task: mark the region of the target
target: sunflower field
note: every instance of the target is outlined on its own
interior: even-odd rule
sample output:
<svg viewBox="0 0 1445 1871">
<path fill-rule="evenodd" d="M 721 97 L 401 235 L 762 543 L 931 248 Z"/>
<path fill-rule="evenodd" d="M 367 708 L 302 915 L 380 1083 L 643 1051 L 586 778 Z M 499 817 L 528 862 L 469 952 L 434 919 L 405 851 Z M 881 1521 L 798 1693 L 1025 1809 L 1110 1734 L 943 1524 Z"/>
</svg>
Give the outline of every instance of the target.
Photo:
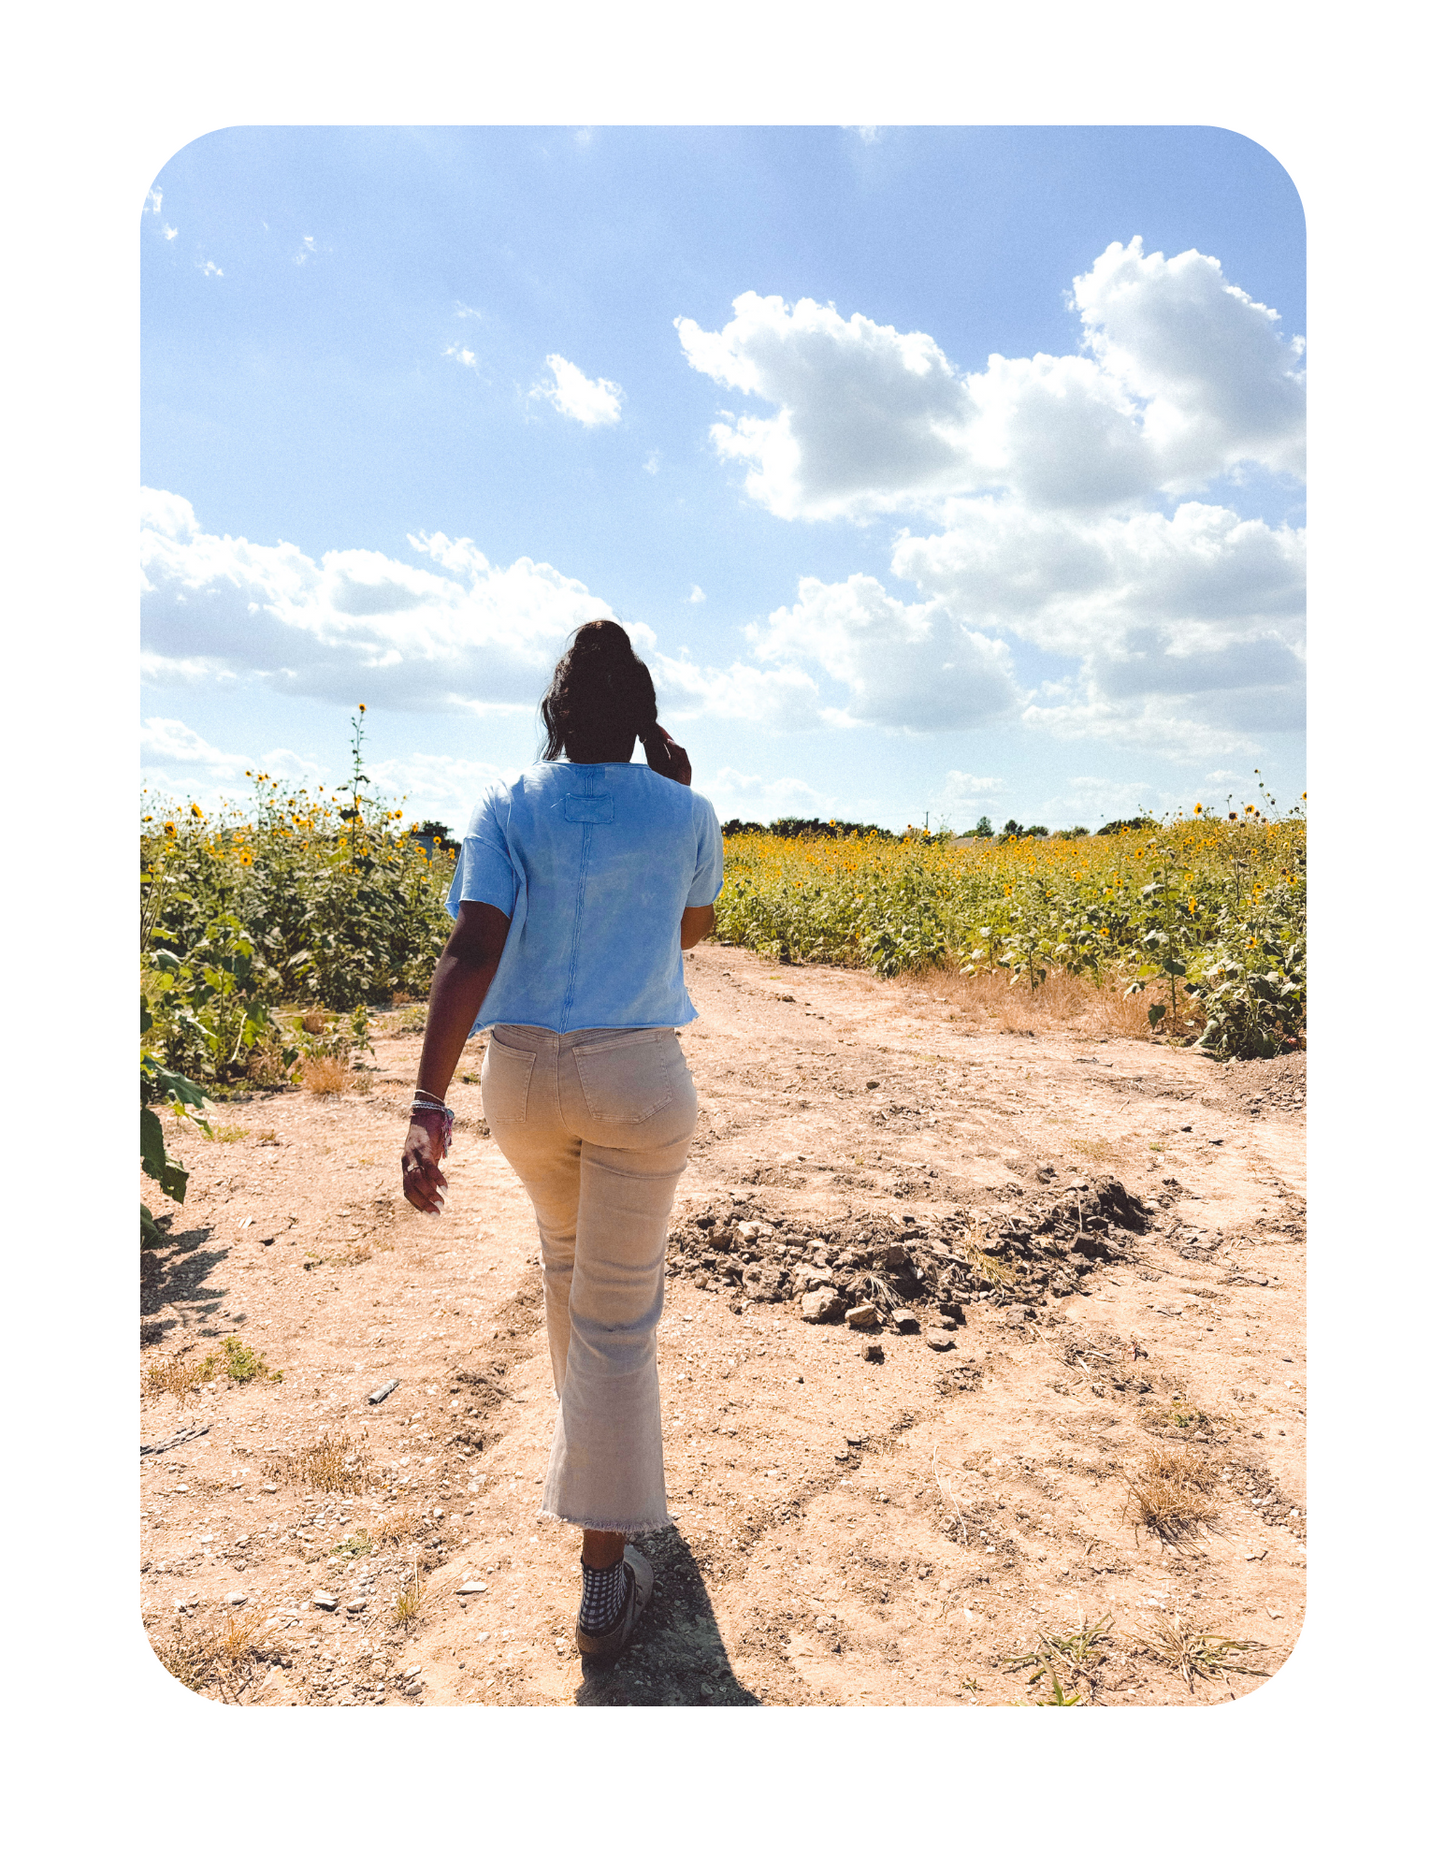
<svg viewBox="0 0 1445 1871">
<path fill-rule="evenodd" d="M 938 966 L 968 974 L 1002 970 L 1023 992 L 1039 987 L 1052 969 L 1090 976 L 1097 985 L 1150 996 L 1149 1023 L 1161 1032 L 1191 1038 L 1217 1057 L 1268 1056 L 1302 1041 L 1305 1015 L 1305 825 L 1302 805 L 1280 817 L 1266 794 L 1268 812 L 1250 806 L 1225 818 L 1196 809 L 1167 823 L 1091 837 L 954 838 L 917 833 L 897 842 L 862 833 L 840 838 L 788 838 L 748 831 L 725 840 L 726 879 L 716 907 L 717 939 L 787 961 L 860 966 L 886 976 Z"/>
<path fill-rule="evenodd" d="M 212 813 L 142 796 L 141 847 L 141 1023 L 150 1052 L 166 1066 L 214 1088 L 239 1079 L 285 1080 L 301 1057 L 348 1055 L 366 1044 L 364 1007 L 388 1004 L 398 993 L 423 998 L 451 925 L 444 904 L 452 873 L 452 852 L 436 839 L 420 840 L 398 810 L 357 790 L 330 793 L 284 786 L 261 772 L 250 807 Z"/>
</svg>

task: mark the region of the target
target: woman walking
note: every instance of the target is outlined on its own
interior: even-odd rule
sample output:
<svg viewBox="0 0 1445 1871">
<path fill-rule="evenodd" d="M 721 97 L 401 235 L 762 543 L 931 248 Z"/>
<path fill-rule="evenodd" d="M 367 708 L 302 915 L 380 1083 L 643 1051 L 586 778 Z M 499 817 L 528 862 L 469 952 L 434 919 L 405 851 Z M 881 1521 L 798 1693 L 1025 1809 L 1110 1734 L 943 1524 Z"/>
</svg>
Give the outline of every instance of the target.
<svg viewBox="0 0 1445 1871">
<path fill-rule="evenodd" d="M 542 1503 L 544 1513 L 582 1528 L 582 1598 L 575 1634 L 583 1655 L 613 1657 L 632 1635 L 652 1590 L 651 1566 L 626 1536 L 668 1527 L 655 1335 L 663 1301 L 667 1219 L 697 1119 L 697 1096 L 675 1029 L 697 1017 L 684 985 L 682 953 L 710 931 L 723 873 L 721 833 L 711 804 L 691 791 L 687 754 L 658 726 L 653 681 L 619 624 L 596 620 L 577 629 L 540 706 L 547 737 L 544 758 L 511 785 L 493 785 L 471 815 L 447 905 L 456 923 L 436 968 L 402 1169 L 406 1198 L 423 1213 L 440 1213 L 450 1119 L 445 1095 L 467 1037 L 482 1025 L 493 1028 L 481 1076 L 486 1123 L 534 1205 L 541 1245 L 548 1337 L 559 1410 Z M 649 765 L 631 761 L 639 737 Z"/>
</svg>

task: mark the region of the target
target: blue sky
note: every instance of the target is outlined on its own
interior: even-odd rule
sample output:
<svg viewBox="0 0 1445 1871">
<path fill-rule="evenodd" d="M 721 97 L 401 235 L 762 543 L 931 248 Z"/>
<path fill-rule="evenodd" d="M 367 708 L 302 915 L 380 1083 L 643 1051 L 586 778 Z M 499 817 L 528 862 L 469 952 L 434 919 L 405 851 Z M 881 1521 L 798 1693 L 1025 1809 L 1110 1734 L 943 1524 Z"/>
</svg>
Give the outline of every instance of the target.
<svg viewBox="0 0 1445 1871">
<path fill-rule="evenodd" d="M 459 824 L 480 784 L 535 757 L 537 698 L 570 626 L 598 614 L 624 621 L 655 674 L 662 713 L 722 816 L 810 815 L 971 825 L 979 813 L 1066 825 L 1252 792 L 1256 766 L 1283 798 L 1303 789 L 1303 216 L 1290 178 L 1258 144 L 1213 129 L 878 129 L 228 130 L 191 143 L 163 169 L 142 214 L 142 759 L 149 784 L 206 802 L 246 792 L 245 767 L 334 784 L 346 768 L 347 714 L 366 700 L 371 773 L 425 815 Z"/>
</svg>

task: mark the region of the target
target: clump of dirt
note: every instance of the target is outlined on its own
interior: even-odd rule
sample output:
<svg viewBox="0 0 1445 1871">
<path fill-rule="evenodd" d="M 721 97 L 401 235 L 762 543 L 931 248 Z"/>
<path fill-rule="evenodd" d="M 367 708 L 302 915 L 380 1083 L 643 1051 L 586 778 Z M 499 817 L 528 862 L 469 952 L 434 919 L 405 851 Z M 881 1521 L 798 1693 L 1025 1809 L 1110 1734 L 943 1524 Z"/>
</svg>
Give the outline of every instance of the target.
<svg viewBox="0 0 1445 1871">
<path fill-rule="evenodd" d="M 956 1207 L 928 1220 L 871 1210 L 811 1220 L 769 1212 L 755 1196 L 740 1194 L 729 1202 L 688 1204 L 669 1237 L 669 1276 L 688 1277 L 699 1290 L 732 1294 L 737 1303 L 796 1303 L 818 1324 L 841 1321 L 849 1308 L 873 1304 L 882 1324 L 898 1331 L 917 1330 L 916 1306 L 932 1307 L 946 1321 L 957 1321 L 967 1304 L 986 1303 L 1005 1308 L 1011 1324 L 1031 1321 L 1045 1292 L 1059 1298 L 1082 1291 L 1089 1276 L 1110 1262 L 1134 1258 L 1134 1239 L 1154 1226 L 1154 1212 L 1115 1178 L 1103 1175 L 1072 1183 L 1051 1202 L 1041 1201 L 1021 1210 Z"/>
</svg>

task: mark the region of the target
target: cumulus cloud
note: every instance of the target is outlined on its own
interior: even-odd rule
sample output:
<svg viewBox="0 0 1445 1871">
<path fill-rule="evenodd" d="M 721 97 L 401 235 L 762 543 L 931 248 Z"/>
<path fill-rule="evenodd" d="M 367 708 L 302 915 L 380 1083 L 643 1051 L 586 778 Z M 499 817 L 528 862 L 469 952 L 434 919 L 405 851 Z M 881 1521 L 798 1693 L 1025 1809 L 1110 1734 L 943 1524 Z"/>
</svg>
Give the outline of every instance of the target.
<svg viewBox="0 0 1445 1871">
<path fill-rule="evenodd" d="M 549 354 L 545 361 L 553 376 L 553 383 L 539 383 L 531 393 L 548 401 L 562 414 L 587 426 L 613 425 L 620 421 L 622 393 L 620 386 L 604 378 L 591 380 L 574 364 L 558 354 Z"/>
<path fill-rule="evenodd" d="M 493 565 L 472 541 L 436 533 L 407 536 L 418 563 L 363 549 L 331 550 L 317 561 L 285 541 L 270 547 L 203 530 L 189 502 L 170 492 L 146 489 L 142 501 L 142 648 L 147 679 L 164 684 L 254 678 L 279 691 L 350 703 L 363 689 L 369 701 L 416 711 L 531 712 L 544 679 L 572 627 L 612 611 L 581 582 L 525 557 L 508 566 Z M 631 624 L 628 633 L 643 652 L 656 642 L 646 625 Z"/>
<path fill-rule="evenodd" d="M 694 584 L 688 595 L 687 602 L 691 604 L 699 604 L 706 601 L 706 594 L 699 585 Z"/>
<path fill-rule="evenodd" d="M 949 770 L 942 785 L 933 797 L 932 804 L 944 818 L 958 818 L 964 815 L 984 812 L 998 803 L 1005 791 L 1005 782 L 999 777 L 978 775 L 958 770 Z"/>
<path fill-rule="evenodd" d="M 1228 281 L 1216 259 L 1194 252 L 1145 255 L 1138 236 L 1126 246 L 1114 242 L 1073 285 L 1072 304 L 1080 319 L 1080 353 L 1071 356 L 991 357 L 982 371 L 960 370 L 927 332 L 904 333 L 855 311 L 846 320 L 832 305 L 745 292 L 733 301 L 733 320 L 714 332 L 683 316 L 674 321 L 687 362 L 719 384 L 772 405 L 773 414 L 722 414 L 710 433 L 720 458 L 746 465 L 746 493 L 783 518 L 853 518 L 935 505 L 949 496 L 1005 492 L 1042 506 L 1108 508 L 1142 502 L 1159 490 L 1187 492 L 1246 462 L 1296 474 L 1303 470 L 1302 341 L 1283 338 L 1277 314 Z"/>
<path fill-rule="evenodd" d="M 700 666 L 688 658 L 660 654 L 649 665 L 660 697 L 660 708 L 682 722 L 702 716 L 774 729 L 815 727 L 820 720 L 819 684 L 806 672 L 793 666 L 768 670 L 737 660 L 725 668 Z"/>
<path fill-rule="evenodd" d="M 781 817 L 819 818 L 831 810 L 836 803 L 833 796 L 822 793 L 800 778 L 752 775 L 724 765 L 710 776 L 695 780 L 698 789 L 713 805 L 721 819 L 738 818 L 766 823 Z"/>
<path fill-rule="evenodd" d="M 1256 462 L 1302 477 L 1304 466 L 1304 376 L 1299 366 L 1304 340 L 1282 338 L 1278 314 L 1226 280 L 1218 260 L 1191 250 L 1166 261 L 1160 252 L 1145 256 L 1138 236 L 1126 247 L 1113 242 L 1085 276 L 1075 280 L 1073 302 L 1083 321 L 1085 342 L 1104 370 L 1143 402 L 1143 434 L 1166 466 L 1164 484 L 1194 485 L 1239 462 Z"/>
<path fill-rule="evenodd" d="M 446 346 L 443 355 L 452 358 L 460 364 L 475 371 L 478 367 L 476 354 L 467 347 L 457 343 Z"/>
<path fill-rule="evenodd" d="M 229 753 L 215 747 L 180 719 L 151 716 L 143 721 L 140 736 L 140 750 L 147 764 L 160 763 L 169 768 L 198 769 L 214 779 L 234 779 L 250 770 L 264 770 L 287 780 L 319 781 L 324 768 L 286 748 L 274 748 L 262 754 Z"/>
<path fill-rule="evenodd" d="M 1265 636 L 1302 648 L 1304 623 L 1304 534 L 1299 529 L 1242 518 L 1231 509 L 1194 502 L 1181 503 L 1171 515 L 1154 512 L 1089 517 L 1034 509 L 1016 500 L 951 501 L 943 532 L 930 536 L 899 535 L 891 568 L 980 628 L 1005 630 L 1059 654 L 1124 656 L 1143 636 L 1149 648 L 1176 654 L 1204 654 Z"/>
<path fill-rule="evenodd" d="M 223 270 L 220 266 L 209 260 L 197 262 L 198 269 L 202 271 L 204 276 L 217 278 L 224 277 Z"/>
<path fill-rule="evenodd" d="M 943 604 L 906 604 L 889 594 L 876 578 L 855 573 L 844 582 L 826 584 L 816 578 L 801 579 L 797 604 L 773 611 L 765 627 L 749 630 L 756 655 L 765 662 L 792 668 L 812 662 L 848 691 L 847 705 L 826 715 L 839 725 L 865 724 L 918 731 L 970 728 L 1006 713 L 1018 699 L 1007 646 L 959 624 Z"/>
</svg>

